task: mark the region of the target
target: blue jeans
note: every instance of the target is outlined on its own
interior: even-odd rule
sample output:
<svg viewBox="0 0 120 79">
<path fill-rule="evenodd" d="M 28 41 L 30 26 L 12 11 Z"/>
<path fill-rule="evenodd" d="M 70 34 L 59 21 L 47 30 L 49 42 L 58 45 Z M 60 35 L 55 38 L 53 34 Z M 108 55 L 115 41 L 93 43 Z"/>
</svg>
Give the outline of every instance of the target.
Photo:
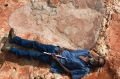
<svg viewBox="0 0 120 79">
<path fill-rule="evenodd" d="M 32 48 L 36 50 L 37 51 L 29 50 L 24 50 L 13 47 L 10 49 L 10 52 L 19 56 L 26 56 L 31 57 L 35 59 L 37 59 L 43 62 L 50 64 L 51 62 L 51 56 L 45 54 L 42 52 L 55 53 L 56 53 L 57 50 L 59 50 L 59 47 L 52 45 L 38 43 L 37 41 L 33 41 L 24 39 L 21 38 L 16 36 L 16 37 L 13 38 L 11 42 L 12 43 L 16 44 L 20 46 L 22 46 L 28 48 Z"/>
</svg>

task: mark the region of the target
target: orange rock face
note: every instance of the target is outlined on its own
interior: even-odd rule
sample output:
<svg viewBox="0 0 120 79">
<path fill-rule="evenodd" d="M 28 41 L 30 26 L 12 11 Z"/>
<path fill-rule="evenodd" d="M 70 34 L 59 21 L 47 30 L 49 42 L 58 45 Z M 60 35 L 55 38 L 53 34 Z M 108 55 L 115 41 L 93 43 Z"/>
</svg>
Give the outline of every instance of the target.
<svg viewBox="0 0 120 79">
<path fill-rule="evenodd" d="M 59 0 L 52 0 L 50 1 L 54 4 L 57 4 L 61 1 Z"/>
<path fill-rule="evenodd" d="M 119 49 L 120 43 L 119 39 L 120 31 L 120 21 L 119 23 L 120 19 L 119 8 L 120 10 L 119 4 L 120 2 L 118 1 L 113 1 L 109 0 L 109 6 L 110 4 L 113 8 L 111 15 L 111 18 L 109 20 L 109 24 L 107 25 L 108 27 L 106 31 L 107 38 L 106 41 L 108 45 L 110 50 L 109 51 L 108 56 L 109 66 L 111 74 L 115 75 L 113 77 L 113 78 L 118 79 L 120 79 L 120 63 L 119 65 L 120 61 L 120 47 Z"/>
<path fill-rule="evenodd" d="M 105 6 L 104 8 L 102 0 L 60 0 L 50 0 L 53 5 L 58 6 L 56 7 L 52 7 L 48 6 L 46 0 L 30 0 L 32 1 L 26 0 L 0 0 L 0 39 L 5 36 L 7 36 L 10 27 L 14 28 L 17 35 L 22 37 L 23 38 L 31 40 L 35 40 L 46 44 L 50 44 L 59 45 L 63 47 L 72 48 L 74 49 L 79 48 L 84 48 L 88 49 L 94 47 L 96 44 L 97 40 L 99 36 L 99 32 L 101 28 L 100 28 L 103 21 L 103 17 Z M 6 53 L 1 53 L 0 54 L 1 57 L 1 54 L 4 54 L 4 57 L 5 61 L 1 69 L 0 70 L 0 79 L 36 79 L 34 78 L 43 79 L 69 79 L 69 77 L 65 75 L 60 75 L 52 74 L 49 70 L 49 66 L 38 61 L 37 60 L 29 59 L 23 57 L 19 57 L 9 53 L 5 54 Z M 110 52 L 108 57 L 109 59 L 108 64 L 99 71 L 93 72 L 88 75 L 87 75 L 82 79 L 112 79 L 113 73 L 109 73 L 109 67 L 116 75 L 116 72 L 119 76 L 119 69 L 120 71 L 119 64 L 120 61 L 119 56 L 119 48 L 120 44 L 119 43 L 119 15 L 115 13 L 116 14 L 112 14 L 112 18 L 110 21 L 110 26 L 107 31 L 109 37 L 107 41 L 108 41 L 109 46 L 112 48 Z"/>
<path fill-rule="evenodd" d="M 120 79 L 120 63 L 119 65 L 120 61 L 120 47 L 119 49 L 120 43 L 119 39 L 120 31 L 120 26 L 118 25 L 120 25 L 119 21 L 120 17 L 120 15 L 116 14 L 118 13 L 113 13 L 111 18 L 109 27 L 107 31 L 109 37 L 107 41 L 109 46 L 110 46 L 109 59 L 110 68 L 112 69 L 112 73 L 115 74 L 117 73 L 117 77 L 118 75 Z"/>
</svg>

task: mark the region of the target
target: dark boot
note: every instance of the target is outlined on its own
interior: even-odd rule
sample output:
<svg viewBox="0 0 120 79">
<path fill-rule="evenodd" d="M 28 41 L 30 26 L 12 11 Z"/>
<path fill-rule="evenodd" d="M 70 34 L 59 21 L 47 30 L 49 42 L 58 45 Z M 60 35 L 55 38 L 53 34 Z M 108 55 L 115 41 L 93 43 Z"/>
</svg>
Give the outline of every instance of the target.
<svg viewBox="0 0 120 79">
<path fill-rule="evenodd" d="M 1 50 L 3 52 L 8 52 L 12 47 L 12 45 L 6 42 L 2 47 Z"/>
<path fill-rule="evenodd" d="M 12 39 L 16 36 L 14 32 L 14 29 L 12 27 L 9 32 L 8 39 L 9 42 L 12 42 Z"/>
<path fill-rule="evenodd" d="M 3 37 L 1 41 L 1 43 L 4 43 L 9 40 L 8 39 L 7 37 Z"/>
</svg>

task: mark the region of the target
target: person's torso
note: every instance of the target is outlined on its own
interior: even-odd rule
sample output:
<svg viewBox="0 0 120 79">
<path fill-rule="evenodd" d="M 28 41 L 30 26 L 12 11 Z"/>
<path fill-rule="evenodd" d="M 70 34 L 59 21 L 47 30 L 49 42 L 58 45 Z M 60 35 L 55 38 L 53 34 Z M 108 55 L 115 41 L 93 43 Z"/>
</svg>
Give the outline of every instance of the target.
<svg viewBox="0 0 120 79">
<path fill-rule="evenodd" d="M 61 54 L 61 56 L 65 57 L 67 59 L 59 59 L 60 62 L 66 67 L 71 70 L 77 69 L 81 69 L 85 67 L 88 67 L 88 64 L 86 63 L 81 59 L 80 60 L 80 56 L 84 56 L 85 58 L 85 56 L 89 57 L 89 52 L 86 50 L 80 50 L 70 51 L 64 50 Z"/>
</svg>

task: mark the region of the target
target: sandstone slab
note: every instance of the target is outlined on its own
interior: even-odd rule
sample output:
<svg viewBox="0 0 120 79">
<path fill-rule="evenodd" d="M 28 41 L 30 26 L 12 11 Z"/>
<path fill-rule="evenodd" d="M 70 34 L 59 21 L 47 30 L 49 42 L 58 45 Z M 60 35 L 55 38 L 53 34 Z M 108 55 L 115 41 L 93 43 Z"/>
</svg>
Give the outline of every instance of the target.
<svg viewBox="0 0 120 79">
<path fill-rule="evenodd" d="M 51 41 L 51 40 L 55 39 L 59 40 L 58 42 L 54 42 L 54 44 L 57 44 L 61 46 L 70 47 L 70 46 L 74 48 L 84 48 L 88 49 L 93 47 L 95 44 L 98 37 L 100 28 L 102 21 L 102 15 L 100 10 L 102 10 L 104 6 L 103 6 L 101 1 L 97 1 L 85 0 L 86 1 L 80 0 L 73 0 L 72 2 L 68 1 L 67 2 L 63 4 L 64 3 L 59 4 L 56 8 L 49 6 L 47 2 L 45 1 L 37 0 L 39 1 L 36 0 L 32 1 L 26 5 L 18 9 L 10 15 L 9 20 L 9 25 L 14 28 L 15 28 L 16 32 L 21 33 L 28 33 L 32 32 L 45 37 L 46 38 Z M 82 6 L 77 8 L 76 8 L 74 4 L 76 4 Z M 56 3 L 60 2 L 58 1 L 56 2 L 51 0 L 51 2 Z M 93 2 L 95 3 L 93 4 L 89 4 Z M 81 5 L 80 3 L 85 3 Z M 83 9 L 83 6 L 87 6 L 85 7 Z"/>
<path fill-rule="evenodd" d="M 10 27 L 14 28 L 17 35 L 23 38 L 31 40 L 35 40 L 46 44 L 50 44 L 59 45 L 63 47 L 71 48 L 75 49 L 80 48 L 84 48 L 88 49 L 95 46 L 99 33 L 103 17 L 102 18 L 104 11 L 104 6 L 102 0 L 51 0 L 51 4 L 53 4 L 53 6 L 49 6 L 47 2 L 46 1 L 48 0 L 31 0 L 29 3 L 29 0 L 0 0 L 0 38 L 7 35 L 10 28 Z M 4 55 L 5 62 L 0 70 L 0 79 L 36 79 L 34 78 L 43 79 L 69 79 L 69 77 L 64 75 L 52 74 L 49 70 L 49 66 L 46 65 L 36 60 L 26 58 L 22 57 L 19 57 L 9 53 L 5 54 Z M 86 76 L 84 79 L 111 79 L 111 77 L 108 71 L 107 67 L 106 67 L 102 69 L 98 75 L 98 72 L 94 72 Z"/>
</svg>

